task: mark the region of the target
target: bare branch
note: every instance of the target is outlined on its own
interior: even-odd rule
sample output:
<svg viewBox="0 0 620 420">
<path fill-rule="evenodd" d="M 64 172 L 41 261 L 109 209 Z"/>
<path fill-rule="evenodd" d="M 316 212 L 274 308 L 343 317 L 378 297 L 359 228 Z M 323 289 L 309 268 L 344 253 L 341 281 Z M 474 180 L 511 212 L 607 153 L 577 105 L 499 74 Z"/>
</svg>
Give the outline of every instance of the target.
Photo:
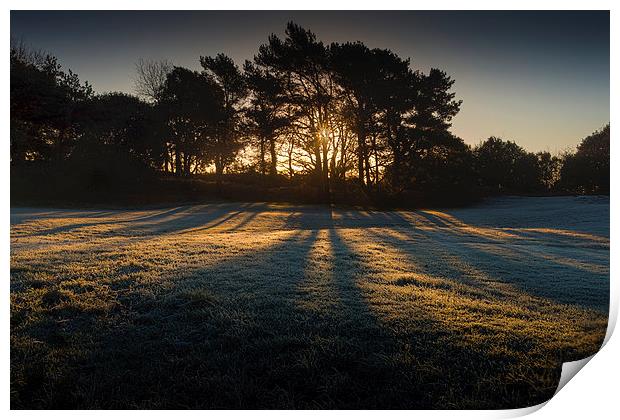
<svg viewBox="0 0 620 420">
<path fill-rule="evenodd" d="M 167 60 L 153 61 L 155 60 L 145 60 L 141 58 L 135 65 L 136 71 L 136 75 L 134 79 L 134 89 L 137 95 L 147 100 L 155 102 L 159 101 L 167 76 L 173 70 L 173 64 Z"/>
</svg>

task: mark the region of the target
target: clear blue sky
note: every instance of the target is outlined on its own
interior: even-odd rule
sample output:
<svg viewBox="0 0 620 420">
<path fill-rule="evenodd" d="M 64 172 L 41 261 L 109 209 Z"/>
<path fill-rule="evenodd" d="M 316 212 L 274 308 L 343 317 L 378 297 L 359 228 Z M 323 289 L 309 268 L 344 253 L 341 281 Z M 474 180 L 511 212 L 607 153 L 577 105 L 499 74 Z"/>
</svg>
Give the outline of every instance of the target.
<svg viewBox="0 0 620 420">
<path fill-rule="evenodd" d="M 313 31 L 325 43 L 361 40 L 371 47 L 389 48 L 404 57 L 411 57 L 413 67 L 426 71 L 431 67 L 441 68 L 455 79 L 454 91 L 464 104 L 454 122 L 452 131 L 473 145 L 493 135 L 512 140 L 532 151 L 545 150 L 555 152 L 577 144 L 579 140 L 609 121 L 609 12 L 604 12 L 548 12 L 336 11 L 132 11 L 11 11 L 11 37 L 56 55 L 65 68 L 70 68 L 92 84 L 97 92 L 114 91 L 133 92 L 134 63 L 140 58 L 167 59 L 178 65 L 199 69 L 198 56 L 224 52 L 240 63 L 251 58 L 270 33 L 283 34 L 286 22 L 291 20 Z"/>
</svg>

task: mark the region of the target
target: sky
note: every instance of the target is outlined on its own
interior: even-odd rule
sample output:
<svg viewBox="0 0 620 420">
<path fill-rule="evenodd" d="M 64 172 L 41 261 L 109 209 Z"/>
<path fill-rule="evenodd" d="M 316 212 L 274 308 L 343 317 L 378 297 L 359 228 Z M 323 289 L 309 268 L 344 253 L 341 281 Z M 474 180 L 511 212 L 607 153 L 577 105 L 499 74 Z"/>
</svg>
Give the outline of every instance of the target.
<svg viewBox="0 0 620 420">
<path fill-rule="evenodd" d="M 543 150 L 556 153 L 577 145 L 581 139 L 609 122 L 610 78 L 609 50 L 610 46 L 609 11 L 510 11 L 506 12 L 462 11 L 11 11 L 11 39 L 55 55 L 61 64 L 92 84 L 96 92 L 120 91 L 132 94 L 136 62 L 140 59 L 167 59 L 179 66 L 200 70 L 199 57 L 224 52 L 241 65 L 245 59 L 251 59 L 271 33 L 283 36 L 286 22 L 293 21 L 312 31 L 324 42 L 362 41 L 370 47 L 389 48 L 404 58 L 411 58 L 412 67 L 427 72 L 431 68 L 443 69 L 456 81 L 452 89 L 463 102 L 460 112 L 453 121 L 452 132 L 474 146 L 492 135 L 514 141 L 531 152 Z"/>
</svg>

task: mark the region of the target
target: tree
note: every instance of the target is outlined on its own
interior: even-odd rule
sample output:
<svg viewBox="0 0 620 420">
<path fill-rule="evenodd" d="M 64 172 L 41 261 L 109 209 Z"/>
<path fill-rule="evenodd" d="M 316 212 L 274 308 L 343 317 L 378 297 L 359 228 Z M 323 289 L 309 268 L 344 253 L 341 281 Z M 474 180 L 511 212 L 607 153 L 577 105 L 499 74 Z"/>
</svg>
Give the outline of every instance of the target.
<svg viewBox="0 0 620 420">
<path fill-rule="evenodd" d="M 270 160 L 270 167 L 269 172 L 272 176 L 277 174 L 277 160 L 276 145 L 279 135 L 291 122 L 289 116 L 285 113 L 286 98 L 283 84 L 281 80 L 250 62 L 246 61 L 244 67 L 246 82 L 251 92 L 250 107 L 245 113 L 249 121 L 250 129 L 259 140 L 259 152 L 260 170 L 263 176 L 266 172 L 265 154 L 266 142 L 269 146 Z"/>
<path fill-rule="evenodd" d="M 377 80 L 377 101 L 380 112 L 379 122 L 380 132 L 391 152 L 391 183 L 393 187 L 401 188 L 406 186 L 403 180 L 403 173 L 406 160 L 411 156 L 414 138 L 411 128 L 408 124 L 408 119 L 414 111 L 419 88 L 420 74 L 411 70 L 409 66 L 409 60 L 403 60 L 389 50 L 376 50 L 377 58 L 383 69 L 383 76 Z"/>
<path fill-rule="evenodd" d="M 554 189 L 559 180 L 562 164 L 562 160 L 560 157 L 551 155 L 549 152 L 538 152 L 536 154 L 538 166 L 538 170 L 539 182 L 543 190 L 549 191 Z"/>
<path fill-rule="evenodd" d="M 432 68 L 428 75 L 422 75 L 418 73 L 418 93 L 415 99 L 414 113 L 410 115 L 407 122 L 417 129 L 420 136 L 444 132 L 451 127 L 451 121 L 459 111 L 463 100 L 455 100 L 456 93 L 450 92 L 455 82 L 446 73 L 436 68 Z"/>
<path fill-rule="evenodd" d="M 76 121 L 79 117 L 78 111 L 82 103 L 90 98 L 93 93 L 90 84 L 80 82 L 78 76 L 70 70 L 64 72 L 54 56 L 28 52 L 23 45 L 11 47 L 10 98 L 11 122 L 11 161 L 15 164 L 36 160 L 53 161 L 61 161 L 69 156 L 79 135 L 76 129 Z"/>
<path fill-rule="evenodd" d="M 496 137 L 491 137 L 475 149 L 476 167 L 482 186 L 489 188 L 492 193 L 529 192 L 540 190 L 540 183 L 538 159 L 533 153 L 529 153 L 512 141 L 505 141 Z"/>
<path fill-rule="evenodd" d="M 364 175 L 367 168 L 368 155 L 367 138 L 372 129 L 373 119 L 376 113 L 376 92 L 375 88 L 381 76 L 382 64 L 376 59 L 376 54 L 361 42 L 349 43 L 341 44 L 333 43 L 329 48 L 331 69 L 334 73 L 336 82 L 340 85 L 345 105 L 343 111 L 347 116 L 350 127 L 357 137 L 357 178 L 360 185 L 364 185 Z"/>
<path fill-rule="evenodd" d="M 167 122 L 172 134 L 173 144 L 175 174 L 180 175 L 189 175 L 192 169 L 203 163 L 213 161 L 212 144 L 218 141 L 221 121 L 224 117 L 224 92 L 211 78 L 202 73 L 179 67 L 175 67 L 168 75 L 161 97 L 161 105 L 167 116 Z"/>
<path fill-rule="evenodd" d="M 398 92 L 408 92 L 408 96 L 397 101 L 406 106 L 401 109 L 402 114 L 400 123 L 397 117 L 391 120 L 394 125 L 388 138 L 394 154 L 394 166 L 393 181 L 396 186 L 403 181 L 400 177 L 405 176 L 405 187 L 412 187 L 411 181 L 420 182 L 419 174 L 429 169 L 424 167 L 419 170 L 415 168 L 415 164 L 425 164 L 436 152 L 441 151 L 440 156 L 448 152 L 456 152 L 464 159 L 467 154 L 461 140 L 458 140 L 448 132 L 453 117 L 459 112 L 462 101 L 454 101 L 455 93 L 451 91 L 454 82 L 445 72 L 432 68 L 427 76 L 419 72 L 409 76 L 410 84 L 404 83 Z M 410 110 L 405 104 L 409 103 Z M 466 179 L 468 174 L 463 174 Z"/>
<path fill-rule="evenodd" d="M 471 148 L 461 139 L 446 131 L 435 133 L 433 141 L 425 142 L 416 142 L 416 149 L 402 162 L 401 175 L 401 182 L 405 189 L 423 193 L 427 196 L 432 196 L 436 199 L 446 200 L 442 196 L 457 194 L 461 195 L 470 193 L 475 184 L 475 176 L 473 166 L 473 156 Z"/>
<path fill-rule="evenodd" d="M 569 191 L 580 193 L 585 193 L 608 194 L 610 186 L 610 126 L 608 123 L 606 126 L 583 139 L 577 149 L 576 153 L 566 156 L 561 172 L 561 177 L 560 182 L 563 188 Z"/>
<path fill-rule="evenodd" d="M 165 146 L 161 140 L 165 132 L 164 122 L 160 119 L 155 106 L 147 103 L 134 96 L 122 93 L 109 93 L 93 96 L 83 106 L 81 112 L 80 128 L 84 134 L 85 138 L 116 149 L 128 155 L 153 169 L 161 169 L 164 157 Z"/>
<path fill-rule="evenodd" d="M 247 86 L 244 76 L 232 59 L 222 53 L 214 57 L 200 57 L 201 64 L 204 69 L 203 75 L 217 86 L 222 93 L 222 100 L 217 123 L 208 143 L 208 154 L 213 161 L 216 169 L 216 179 L 218 190 L 221 190 L 222 175 L 227 166 L 234 161 L 237 153 L 242 148 L 240 126 L 243 103 L 247 95 Z"/>
<path fill-rule="evenodd" d="M 283 41 L 275 35 L 270 36 L 267 44 L 261 45 L 254 63 L 284 82 L 285 91 L 293 122 L 294 129 L 299 136 L 299 145 L 307 153 L 307 157 L 313 166 L 314 177 L 325 199 L 329 194 L 329 165 L 328 161 L 330 120 L 333 103 L 335 85 L 330 75 L 327 50 L 322 42 L 317 41 L 315 34 L 289 21 L 286 28 L 286 37 Z"/>
<path fill-rule="evenodd" d="M 370 48 L 360 42 L 323 44 L 313 32 L 289 21 L 283 39 L 271 34 L 252 61 L 246 61 L 242 71 L 228 55 L 200 56 L 201 72 L 173 66 L 169 61 L 138 60 L 134 87 L 139 97 L 120 93 L 94 95 L 88 83 L 82 83 L 74 72 L 63 70 L 54 57 L 26 49 L 23 44 L 11 46 L 11 164 L 21 169 L 39 164 L 43 170 L 82 160 L 83 165 L 106 166 L 132 177 L 127 167 L 133 165 L 186 177 L 214 169 L 219 191 L 226 173 L 254 170 L 255 164 L 247 165 L 242 150 L 256 150 L 260 174 L 277 176 L 279 152 L 286 158 L 288 177 L 308 188 L 326 202 L 333 192 L 350 192 L 365 197 L 415 197 L 441 194 L 453 196 L 477 188 L 492 193 L 524 193 L 556 190 L 580 193 L 607 193 L 609 189 L 609 125 L 584 139 L 574 154 L 558 157 L 547 152 L 529 153 L 515 143 L 492 137 L 473 149 L 449 131 L 462 103 L 453 91 L 454 80 L 443 71 L 433 68 L 426 74 L 414 68 L 411 63 L 388 49 Z"/>
<path fill-rule="evenodd" d="M 172 63 L 167 60 L 156 61 L 140 59 L 136 64 L 136 75 L 134 81 L 134 88 L 136 93 L 141 97 L 157 104 L 161 98 L 162 93 L 164 89 L 167 77 L 174 67 Z"/>
</svg>

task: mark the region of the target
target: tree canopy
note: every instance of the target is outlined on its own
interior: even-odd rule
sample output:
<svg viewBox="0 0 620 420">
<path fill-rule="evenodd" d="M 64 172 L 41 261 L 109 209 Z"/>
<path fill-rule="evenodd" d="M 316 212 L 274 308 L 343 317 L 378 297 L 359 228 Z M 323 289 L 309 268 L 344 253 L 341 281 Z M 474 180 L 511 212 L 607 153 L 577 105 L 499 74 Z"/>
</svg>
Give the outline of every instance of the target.
<svg viewBox="0 0 620 420">
<path fill-rule="evenodd" d="M 175 66 L 170 61 L 137 61 L 135 83 L 137 96 L 124 93 L 95 94 L 89 84 L 81 82 L 75 73 L 63 70 L 54 56 L 28 51 L 23 45 L 11 46 L 11 162 L 14 169 L 43 164 L 59 166 L 80 160 L 80 168 L 100 167 L 97 156 L 116 156 L 114 170 L 129 178 L 131 170 L 118 169 L 118 161 L 147 170 L 154 176 L 194 177 L 213 172 L 220 193 L 226 176 L 244 173 L 263 177 L 266 183 L 285 180 L 315 192 L 319 201 L 331 201 L 335 194 L 343 192 L 361 197 L 391 197 L 397 204 L 400 197 L 419 196 L 449 197 L 486 194 L 568 192 L 573 193 L 609 193 L 609 125 L 584 139 L 575 152 L 556 157 L 547 152 L 529 153 L 513 142 L 492 137 L 473 148 L 450 132 L 452 121 L 463 105 L 454 90 L 455 82 L 445 71 L 433 67 L 427 74 L 389 49 L 369 48 L 360 41 L 325 44 L 311 31 L 292 22 L 287 25 L 284 38 L 271 34 L 253 57 L 240 66 L 224 53 L 196 58 L 199 70 Z"/>
</svg>

